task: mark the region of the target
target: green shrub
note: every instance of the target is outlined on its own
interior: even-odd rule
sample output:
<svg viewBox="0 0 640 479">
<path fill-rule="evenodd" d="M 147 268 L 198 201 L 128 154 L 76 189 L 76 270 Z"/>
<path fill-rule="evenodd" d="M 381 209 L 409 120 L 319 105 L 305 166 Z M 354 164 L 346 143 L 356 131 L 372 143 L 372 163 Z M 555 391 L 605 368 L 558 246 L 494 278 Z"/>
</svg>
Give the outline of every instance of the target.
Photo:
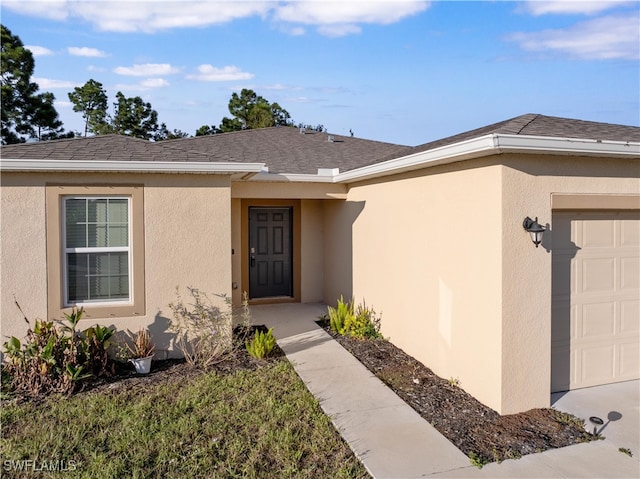
<svg viewBox="0 0 640 479">
<path fill-rule="evenodd" d="M 114 374 L 114 363 L 110 359 L 108 355 L 108 350 L 112 344 L 111 339 L 116 330 L 104 326 L 96 325 L 87 329 L 83 332 L 86 343 L 87 366 L 92 373 L 96 376 L 109 376 Z"/>
<path fill-rule="evenodd" d="M 273 327 L 265 333 L 263 331 L 257 330 L 252 340 L 245 343 L 248 353 L 253 357 L 259 359 L 265 358 L 272 352 L 276 342 L 275 338 L 273 335 Z"/>
<path fill-rule="evenodd" d="M 490 463 L 491 461 L 480 453 L 471 452 L 468 456 L 469 458 L 471 463 L 479 469 L 482 469 L 483 466 Z"/>
<path fill-rule="evenodd" d="M 344 325 L 342 334 L 360 339 L 376 339 L 381 337 L 380 330 L 380 319 L 376 314 L 374 310 L 370 308 L 369 309 L 364 302 L 356 307 L 355 314 L 346 320 Z"/>
<path fill-rule="evenodd" d="M 351 320 L 354 315 L 353 301 L 345 302 L 343 296 L 341 296 L 337 303 L 337 308 L 330 307 L 329 305 L 328 310 L 331 330 L 338 334 L 344 334 L 343 330 L 346 322 Z"/>
<path fill-rule="evenodd" d="M 48 393 L 71 393 L 79 387 L 83 380 L 92 376 L 108 375 L 110 363 L 107 353 L 110 337 L 114 334 L 111 329 L 96 325 L 80 334 L 76 328 L 84 313 L 84 309 L 73 307 L 71 314 L 65 314 L 65 320 L 58 329 L 53 321 L 35 319 L 33 328 L 29 327 L 23 344 L 17 337 L 11 337 L 4 345 L 6 360 L 3 366 L 3 371 L 10 379 L 11 389 L 19 393 L 32 396 Z M 16 301 L 17 306 L 27 323 L 31 324 Z"/>
<path fill-rule="evenodd" d="M 364 302 L 355 307 L 353 301 L 345 302 L 342 295 L 337 304 L 336 308 L 329 306 L 328 310 L 331 330 L 341 335 L 362 339 L 372 339 L 381 338 L 380 329 L 380 319 L 373 309 L 366 306 Z"/>
</svg>

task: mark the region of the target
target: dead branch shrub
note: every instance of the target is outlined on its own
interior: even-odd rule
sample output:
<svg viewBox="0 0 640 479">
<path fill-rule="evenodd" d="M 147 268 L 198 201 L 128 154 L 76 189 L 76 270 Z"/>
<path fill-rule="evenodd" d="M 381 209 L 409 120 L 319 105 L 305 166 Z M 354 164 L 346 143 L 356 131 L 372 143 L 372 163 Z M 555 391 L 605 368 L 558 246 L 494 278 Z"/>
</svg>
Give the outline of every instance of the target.
<svg viewBox="0 0 640 479">
<path fill-rule="evenodd" d="M 221 305 L 217 305 L 212 302 L 207 294 L 196 288 L 187 287 L 191 298 L 190 304 L 185 304 L 178 287 L 176 290 L 177 301 L 168 304 L 173 314 L 170 330 L 177 333 L 176 345 L 190 366 L 205 369 L 223 360 L 231 354 L 235 353 L 236 348 L 233 342 L 233 324 L 235 314 L 229 297 L 225 295 L 215 295 L 220 299 Z M 247 325 L 250 320 L 246 300 L 240 314 Z"/>
</svg>

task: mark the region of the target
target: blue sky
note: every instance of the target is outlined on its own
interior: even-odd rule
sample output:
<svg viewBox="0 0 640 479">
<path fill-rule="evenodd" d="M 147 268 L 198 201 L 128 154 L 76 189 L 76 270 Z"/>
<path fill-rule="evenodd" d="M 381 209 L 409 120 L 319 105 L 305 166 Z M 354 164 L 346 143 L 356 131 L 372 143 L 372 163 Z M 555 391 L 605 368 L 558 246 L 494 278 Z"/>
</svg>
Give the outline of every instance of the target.
<svg viewBox="0 0 640 479">
<path fill-rule="evenodd" d="M 73 112 L 66 94 L 92 78 L 102 83 L 112 104 L 118 91 L 150 102 L 168 128 L 193 133 L 202 124 L 219 124 L 223 116 L 229 116 L 227 105 L 231 94 L 247 87 L 288 110 L 295 122 L 325 125 L 331 133 L 348 134 L 350 129 L 359 137 L 402 144 L 415 145 L 527 113 L 533 113 L 640 126 L 640 1 L 488 1 L 288 1 L 274 2 L 233 0 L 223 1 L 2 0 L 2 22 L 33 51 L 36 62 L 34 77 L 42 90 L 55 93 L 57 110 L 67 130 L 83 130 L 82 114 Z"/>
</svg>

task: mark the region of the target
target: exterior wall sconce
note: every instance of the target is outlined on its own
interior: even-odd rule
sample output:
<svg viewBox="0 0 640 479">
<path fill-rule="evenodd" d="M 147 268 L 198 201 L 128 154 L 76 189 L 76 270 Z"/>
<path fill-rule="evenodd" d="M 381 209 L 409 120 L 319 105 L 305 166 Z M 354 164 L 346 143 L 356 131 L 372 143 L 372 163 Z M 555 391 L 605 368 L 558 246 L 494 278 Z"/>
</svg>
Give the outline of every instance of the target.
<svg viewBox="0 0 640 479">
<path fill-rule="evenodd" d="M 533 242 L 537 248 L 541 242 L 546 228 L 540 225 L 537 217 L 533 221 L 530 217 L 526 217 L 523 222 L 523 227 L 530 235 Z"/>
</svg>

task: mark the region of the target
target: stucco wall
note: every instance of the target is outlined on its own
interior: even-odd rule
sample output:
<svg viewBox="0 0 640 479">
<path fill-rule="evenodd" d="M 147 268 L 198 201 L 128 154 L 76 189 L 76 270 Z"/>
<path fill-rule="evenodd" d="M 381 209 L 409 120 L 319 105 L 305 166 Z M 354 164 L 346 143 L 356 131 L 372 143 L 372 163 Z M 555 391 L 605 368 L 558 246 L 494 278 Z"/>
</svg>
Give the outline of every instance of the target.
<svg viewBox="0 0 640 479">
<path fill-rule="evenodd" d="M 382 315 L 383 334 L 395 344 L 445 378 L 458 378 L 465 389 L 486 404 L 499 409 L 502 395 L 501 387 L 502 281 L 501 187 L 502 167 L 486 162 L 476 162 L 434 168 L 351 186 L 346 204 L 335 204 L 324 224 L 327 235 L 338 232 L 342 248 L 346 248 L 348 236 L 352 237 L 352 252 L 337 251 L 333 262 L 326 261 L 325 276 L 345 289 L 337 292 L 335 286 L 325 288 L 326 302 L 335 303 L 336 294 L 350 295 L 346 278 L 352 277 L 352 291 L 356 301 L 364 300 Z M 350 253 L 353 261 L 347 262 Z"/>
<path fill-rule="evenodd" d="M 234 305 L 240 305 L 243 298 L 243 293 L 246 289 L 246 286 L 243 290 L 242 279 L 242 264 L 241 217 L 241 200 L 236 198 L 231 198 L 231 220 L 232 260 L 232 285 L 235 284 L 236 288 L 232 290 L 232 299 Z"/>
<path fill-rule="evenodd" d="M 341 295 L 348 299 L 353 295 L 353 225 L 362 211 L 365 203 L 353 200 L 342 201 L 325 201 L 324 206 L 324 235 L 323 254 L 324 258 L 323 287 L 324 302 L 328 304 L 334 304 Z"/>
<path fill-rule="evenodd" d="M 158 352 L 171 348 L 171 336 L 167 331 L 170 315 L 167 304 L 175 300 L 175 287 L 180 286 L 183 293 L 187 293 L 186 286 L 192 286 L 211 294 L 231 294 L 231 264 L 230 179 L 226 176 L 200 175 L 50 174 L 34 174 L 2 173 L 2 227 L 0 235 L 2 247 L 2 335 L 24 336 L 26 326 L 15 309 L 12 299 L 14 294 L 29 317 L 54 319 L 47 310 L 45 215 L 45 184 L 77 184 L 86 185 L 131 184 L 144 185 L 144 231 L 146 302 L 145 315 L 138 317 L 106 318 L 94 318 L 84 321 L 83 328 L 98 323 L 134 331 L 141 326 L 150 327 Z"/>
<path fill-rule="evenodd" d="M 605 159 L 550 156 L 521 156 L 502 157 L 505 167 L 503 171 L 503 261 L 503 330 L 502 411 L 506 413 L 515 412 L 534 407 L 548 406 L 550 401 L 552 262 L 553 231 L 551 199 L 553 193 L 632 195 L 640 194 L 640 166 L 638 160 Z M 536 249 L 521 226 L 525 216 L 538 217 L 541 224 L 549 228 L 540 247 Z"/>
<path fill-rule="evenodd" d="M 23 336 L 26 331 L 26 326 L 19 311 L 14 303 L 14 296 L 28 318 L 45 318 L 47 314 L 46 233 L 45 226 L 45 192 L 40 181 L 34 182 L 26 175 L 2 173 L 0 192 L 0 304 L 0 343 L 4 343 L 12 335 Z"/>
<path fill-rule="evenodd" d="M 306 303 L 315 302 L 319 302 L 323 300 L 323 282 L 324 256 L 323 239 L 324 235 L 323 220 L 323 200 L 301 200 L 301 219 L 302 223 L 301 232 L 302 236 L 301 243 L 302 250 L 301 261 L 301 302 Z"/>
<path fill-rule="evenodd" d="M 551 352 L 551 250 L 553 242 L 552 194 L 597 195 L 640 195 L 638 160 L 608 159 L 549 156 L 502 155 L 495 157 L 427 169 L 422 171 L 351 185 L 347 202 L 327 202 L 325 208 L 325 301 L 332 304 L 341 293 L 365 301 L 383 315 L 383 332 L 393 342 L 445 378 L 458 378 L 463 388 L 484 403 L 504 414 L 548 406 L 550 401 Z M 541 247 L 536 249 L 521 224 L 526 216 L 538 216 L 541 223 L 549 228 Z"/>
</svg>

